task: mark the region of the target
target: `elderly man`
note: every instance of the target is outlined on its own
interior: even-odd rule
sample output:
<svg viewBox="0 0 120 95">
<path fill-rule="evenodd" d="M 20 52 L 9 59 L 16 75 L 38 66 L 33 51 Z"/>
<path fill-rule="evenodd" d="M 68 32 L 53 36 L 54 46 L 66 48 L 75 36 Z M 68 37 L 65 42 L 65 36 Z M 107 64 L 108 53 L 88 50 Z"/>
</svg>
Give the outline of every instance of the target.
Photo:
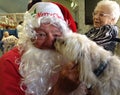
<svg viewBox="0 0 120 95">
<path fill-rule="evenodd" d="M 46 2 L 41 2 L 34 4 L 29 10 L 29 11 L 25 13 L 22 35 L 20 39 L 19 38 L 18 46 L 13 49 L 5 54 L 0 58 L 0 94 L 3 95 L 72 95 L 81 95 L 80 92 L 80 88 L 78 87 L 80 83 L 79 76 L 79 71 L 78 66 L 68 60 L 56 51 L 54 47 L 54 42 L 57 37 L 60 37 L 66 35 L 66 33 L 71 33 L 72 31 L 69 26 L 69 23 L 66 23 L 64 16 L 61 11 L 59 7 L 54 3 Z M 73 24 L 75 23 L 70 23 Z M 77 89 L 79 90 L 74 90 Z"/>
</svg>

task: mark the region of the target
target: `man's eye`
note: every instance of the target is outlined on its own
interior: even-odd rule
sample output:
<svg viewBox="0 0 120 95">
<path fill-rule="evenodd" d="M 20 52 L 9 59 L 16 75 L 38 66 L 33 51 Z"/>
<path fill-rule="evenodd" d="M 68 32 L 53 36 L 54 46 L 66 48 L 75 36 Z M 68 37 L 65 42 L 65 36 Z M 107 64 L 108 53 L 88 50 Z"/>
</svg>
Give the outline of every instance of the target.
<svg viewBox="0 0 120 95">
<path fill-rule="evenodd" d="M 46 36 L 46 34 L 41 33 L 37 34 L 42 37 L 42 36 Z"/>
<path fill-rule="evenodd" d="M 55 38 L 60 37 L 61 37 L 61 34 L 57 33 L 54 33 L 52 34 Z"/>
<path fill-rule="evenodd" d="M 46 33 L 42 32 L 40 33 L 36 33 L 37 38 L 42 39 L 46 38 L 47 34 L 46 36 Z"/>
</svg>

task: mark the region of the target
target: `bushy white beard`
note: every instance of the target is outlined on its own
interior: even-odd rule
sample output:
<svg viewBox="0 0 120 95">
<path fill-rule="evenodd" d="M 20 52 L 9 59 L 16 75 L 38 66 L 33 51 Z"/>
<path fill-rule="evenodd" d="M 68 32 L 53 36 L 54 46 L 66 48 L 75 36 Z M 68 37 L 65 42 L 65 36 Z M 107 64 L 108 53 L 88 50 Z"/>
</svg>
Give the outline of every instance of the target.
<svg viewBox="0 0 120 95">
<path fill-rule="evenodd" d="M 58 73 L 60 69 L 61 63 L 66 63 L 62 61 L 64 61 L 64 59 L 61 55 L 54 51 L 50 50 L 42 50 L 38 49 L 33 46 L 32 46 L 22 55 L 21 59 L 20 68 L 20 72 L 23 78 L 22 85 L 26 85 L 27 87 L 27 89 L 25 90 L 27 94 L 32 93 L 34 95 L 46 95 L 51 88 L 54 84 L 57 78 Z"/>
</svg>

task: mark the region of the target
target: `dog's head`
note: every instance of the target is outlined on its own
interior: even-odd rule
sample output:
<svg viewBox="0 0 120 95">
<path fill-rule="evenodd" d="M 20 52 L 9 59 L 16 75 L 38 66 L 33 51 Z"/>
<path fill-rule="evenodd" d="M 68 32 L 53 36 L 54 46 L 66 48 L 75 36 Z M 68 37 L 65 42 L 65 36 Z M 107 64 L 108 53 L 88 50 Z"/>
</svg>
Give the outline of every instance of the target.
<svg viewBox="0 0 120 95">
<path fill-rule="evenodd" d="M 102 47 L 98 45 L 93 41 L 92 41 L 84 35 L 79 34 L 75 33 L 73 33 L 69 35 L 64 36 L 66 37 L 56 39 L 55 46 L 56 50 L 64 56 L 70 60 L 75 62 L 79 64 L 80 74 L 80 80 L 85 81 L 89 84 L 89 83 L 94 84 L 96 80 L 96 77 L 93 71 L 100 66 L 98 65 L 102 63 L 107 63 L 111 60 L 110 59 L 112 56 L 111 52 L 107 51 Z"/>
<path fill-rule="evenodd" d="M 55 46 L 56 50 L 60 53 L 65 57 L 69 59 L 69 60 L 79 64 L 80 76 L 80 80 L 82 81 L 86 80 L 89 75 L 89 71 L 93 71 L 90 69 L 92 69 L 91 65 L 90 50 L 91 52 L 90 47 L 91 47 L 90 44 L 90 40 L 84 35 L 79 34 L 75 33 L 72 33 L 72 34 L 65 36 L 66 37 L 56 39 Z M 93 77 L 93 73 L 92 76 L 90 73 L 90 77 Z M 94 80 L 89 80 L 92 81 Z"/>
<path fill-rule="evenodd" d="M 86 40 L 86 37 L 83 35 L 75 33 L 71 33 L 73 34 L 70 34 L 66 36 L 61 38 L 57 38 L 55 42 L 55 46 L 56 50 L 62 54 L 62 55 L 66 57 L 72 61 L 77 61 L 78 58 L 79 60 L 79 58 L 84 56 L 84 55 L 83 51 L 84 53 L 83 47 L 82 43 L 83 45 L 83 41 L 84 43 L 86 42 L 82 40 Z"/>
</svg>

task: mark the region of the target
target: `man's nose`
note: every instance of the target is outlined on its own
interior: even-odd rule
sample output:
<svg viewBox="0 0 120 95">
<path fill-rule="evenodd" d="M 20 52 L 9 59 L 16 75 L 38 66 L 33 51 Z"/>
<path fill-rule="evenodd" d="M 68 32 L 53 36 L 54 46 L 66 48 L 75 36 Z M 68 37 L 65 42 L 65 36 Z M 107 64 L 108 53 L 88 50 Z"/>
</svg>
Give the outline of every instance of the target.
<svg viewBox="0 0 120 95">
<path fill-rule="evenodd" d="M 53 48 L 54 40 L 55 42 L 55 37 L 53 35 L 49 34 L 47 36 L 46 42 L 45 42 L 49 48 Z"/>
<path fill-rule="evenodd" d="M 53 36 L 50 32 L 50 34 L 48 34 L 48 40 L 52 40 L 51 41 L 55 40 L 54 34 Z"/>
</svg>

